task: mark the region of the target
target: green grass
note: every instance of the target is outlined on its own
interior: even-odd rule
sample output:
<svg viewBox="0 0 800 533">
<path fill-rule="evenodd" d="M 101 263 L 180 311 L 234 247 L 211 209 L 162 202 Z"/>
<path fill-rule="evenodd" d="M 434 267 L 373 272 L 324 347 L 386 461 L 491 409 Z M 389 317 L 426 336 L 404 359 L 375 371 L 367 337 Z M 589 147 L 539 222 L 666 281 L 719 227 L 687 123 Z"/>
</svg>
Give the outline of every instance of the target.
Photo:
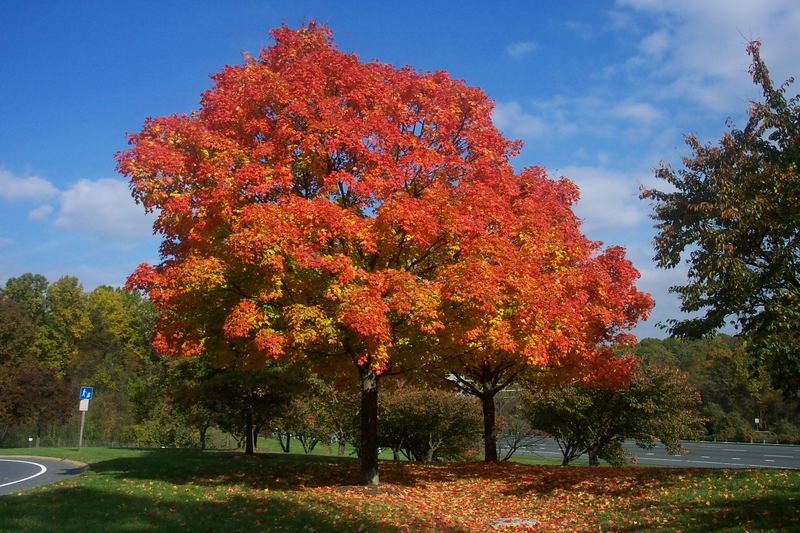
<svg viewBox="0 0 800 533">
<path fill-rule="evenodd" d="M 381 467 L 382 485 L 377 490 L 358 486 L 358 462 L 351 457 L 273 453 L 260 453 L 252 457 L 229 451 L 83 448 L 85 449 L 0 449 L 0 454 L 40 455 L 77 460 L 91 465 L 85 473 L 55 484 L 0 497 L 0 532 L 23 531 L 298 531 L 488 531 L 496 518 L 515 516 L 534 517 L 542 522 L 540 531 L 644 531 L 659 530 L 701 532 L 722 531 L 800 531 L 800 472 L 757 470 L 712 470 L 648 468 L 594 468 L 508 463 L 493 465 L 474 463 L 421 464 L 382 462 Z"/>
<path fill-rule="evenodd" d="M 509 460 L 516 463 L 530 465 L 561 465 L 561 459 L 536 455 L 522 455 L 516 454 Z M 589 461 L 583 460 L 573 460 L 570 466 L 587 466 Z"/>
<path fill-rule="evenodd" d="M 327 460 L 321 456 L 261 455 L 246 457 L 238 453 L 171 449 L 122 449 L 84 448 L 80 452 L 75 449 L 37 449 L 38 455 L 62 458 L 88 463 L 91 467 L 85 473 L 60 483 L 0 498 L 0 531 L 47 530 L 57 523 L 59 532 L 114 531 L 140 531 L 150 529 L 162 531 L 251 531 L 259 524 L 272 524 L 284 531 L 302 531 L 307 524 L 314 523 L 328 530 L 334 525 L 329 518 L 298 502 L 292 496 L 298 483 L 316 477 L 317 470 L 325 472 Z M 30 449 L 5 449 L 2 454 L 30 454 Z M 371 526 L 367 520 L 355 520 L 354 526 Z M 351 459 L 339 459 L 335 463 L 356 463 Z"/>
</svg>

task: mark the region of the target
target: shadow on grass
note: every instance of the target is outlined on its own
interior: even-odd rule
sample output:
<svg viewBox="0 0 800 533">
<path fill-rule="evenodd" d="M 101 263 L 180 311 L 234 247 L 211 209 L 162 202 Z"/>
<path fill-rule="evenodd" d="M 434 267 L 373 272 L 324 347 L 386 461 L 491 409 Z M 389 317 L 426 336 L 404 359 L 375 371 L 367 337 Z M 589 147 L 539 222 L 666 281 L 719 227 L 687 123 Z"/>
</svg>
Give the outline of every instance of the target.
<svg viewBox="0 0 800 533">
<path fill-rule="evenodd" d="M 95 531 L 149 531 L 172 532 L 197 531 L 209 532 L 248 531 L 285 531 L 289 532 L 310 531 L 342 532 L 359 531 L 380 532 L 397 530 L 393 526 L 367 520 L 362 516 L 348 516 L 335 507 L 320 505 L 313 509 L 302 503 L 277 496 L 266 495 L 257 497 L 238 495 L 219 501 L 173 496 L 126 494 L 118 490 L 105 490 L 80 486 L 54 488 L 0 498 L 0 532 L 37 531 L 57 531 L 64 533 Z"/>
<path fill-rule="evenodd" d="M 658 475 L 659 488 L 670 490 L 671 497 L 657 498 L 639 502 L 630 507 L 630 516 L 653 514 L 659 514 L 669 518 L 668 527 L 674 530 L 697 533 L 725 531 L 800 531 L 800 485 L 795 473 L 765 470 L 724 470 L 692 469 L 666 470 L 652 472 Z M 615 526 L 614 531 L 636 532 L 641 530 L 641 525 Z"/>
<path fill-rule="evenodd" d="M 310 455 L 289 455 L 278 453 L 260 453 L 250 456 L 237 452 L 201 452 L 194 450 L 154 449 L 138 457 L 120 458 L 92 463 L 91 470 L 100 474 L 129 479 L 159 480 L 179 485 L 189 483 L 206 486 L 240 484 L 258 490 L 300 490 L 317 487 L 343 487 L 359 485 L 359 464 L 356 458 Z M 380 461 L 380 473 L 383 484 L 409 487 L 466 480 L 501 482 L 507 488 L 503 491 L 507 496 L 546 495 L 558 490 L 568 491 L 580 486 L 582 491 L 598 494 L 617 495 L 638 489 L 643 480 L 663 482 L 674 470 L 639 468 L 634 469 L 567 467 L 543 465 L 534 466 L 508 462 L 498 463 L 471 462 L 467 463 L 423 463 Z"/>
<path fill-rule="evenodd" d="M 190 450 L 153 449 L 137 457 L 125 457 L 92 463 L 91 470 L 99 474 L 114 476 L 121 479 L 158 480 L 180 485 L 188 483 L 205 486 L 217 486 L 239 484 L 258 490 L 300 490 L 317 487 L 351 487 L 359 485 L 359 463 L 357 458 L 310 455 L 290 455 L 278 453 L 260 453 L 250 456 L 237 452 L 202 452 Z M 499 481 L 515 485 L 515 492 L 549 493 L 557 489 L 567 490 L 593 474 L 584 468 L 566 468 L 555 466 L 533 466 L 514 463 L 424 463 L 380 461 L 381 484 L 410 487 L 464 480 Z M 608 474 L 614 478 L 618 473 Z"/>
<path fill-rule="evenodd" d="M 718 501 L 682 503 L 672 515 L 668 527 L 676 531 L 691 533 L 707 533 L 721 531 L 800 531 L 800 515 L 798 515 L 798 499 L 783 495 L 766 495 L 758 497 L 749 497 L 745 499 L 732 499 L 722 502 Z M 641 525 L 635 526 L 631 525 L 623 528 L 618 526 L 614 531 L 633 532 L 641 531 Z"/>
<path fill-rule="evenodd" d="M 309 455 L 299 456 L 274 453 L 260 453 L 250 456 L 237 452 L 202 452 L 195 450 L 178 450 L 161 449 L 149 451 L 138 457 L 120 458 L 97 462 L 90 465 L 91 471 L 104 475 L 109 475 L 122 479 L 159 480 L 178 485 L 190 483 L 203 486 L 217 486 L 235 484 L 242 484 L 254 489 L 289 490 L 313 487 L 354 484 L 358 483 L 358 464 L 356 459 Z"/>
<path fill-rule="evenodd" d="M 292 455 L 277 453 L 260 453 L 250 456 L 237 452 L 201 452 L 196 450 L 152 449 L 137 457 L 123 457 L 92 463 L 91 470 L 100 474 L 129 479 L 159 480 L 174 484 L 190 483 L 211 486 L 241 483 L 255 489 L 293 490 L 314 487 L 347 486 L 359 485 L 359 464 L 357 458 L 316 455 Z M 424 463 L 380 461 L 381 480 L 386 483 L 410 487 L 428 484 L 462 480 L 509 481 L 508 494 L 524 495 L 531 493 L 545 495 L 557 490 L 569 490 L 578 485 L 587 485 L 584 490 L 613 494 L 623 492 L 644 478 L 655 479 L 668 476 L 667 471 L 660 469 L 636 468 L 593 468 L 540 465 L 535 466 L 509 462 L 493 463 L 474 462 L 464 463 Z M 629 483 L 619 483 L 621 478 Z"/>
</svg>

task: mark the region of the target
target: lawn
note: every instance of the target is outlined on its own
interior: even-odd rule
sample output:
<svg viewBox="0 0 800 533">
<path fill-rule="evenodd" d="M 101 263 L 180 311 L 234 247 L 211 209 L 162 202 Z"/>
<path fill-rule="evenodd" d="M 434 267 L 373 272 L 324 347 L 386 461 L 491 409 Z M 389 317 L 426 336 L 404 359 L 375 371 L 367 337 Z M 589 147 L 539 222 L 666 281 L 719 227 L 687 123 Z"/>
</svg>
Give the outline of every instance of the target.
<svg viewBox="0 0 800 533">
<path fill-rule="evenodd" d="M 351 458 L 263 453 L 249 458 L 238 453 L 164 449 L 145 450 L 92 448 L 83 450 L 39 449 L 38 454 L 79 460 L 91 464 L 87 473 L 53 485 L 0 498 L 0 531 L 247 531 L 453 531 L 488 532 L 497 519 L 522 518 L 539 520 L 539 527 L 523 526 L 515 531 L 750 531 L 800 530 L 800 472 L 760 470 L 715 470 L 650 468 L 570 467 L 508 463 L 487 466 L 481 463 L 425 464 L 381 462 L 382 486 L 372 489 L 356 485 L 359 463 Z M 32 450 L 1 450 L 3 454 L 26 453 Z"/>
</svg>

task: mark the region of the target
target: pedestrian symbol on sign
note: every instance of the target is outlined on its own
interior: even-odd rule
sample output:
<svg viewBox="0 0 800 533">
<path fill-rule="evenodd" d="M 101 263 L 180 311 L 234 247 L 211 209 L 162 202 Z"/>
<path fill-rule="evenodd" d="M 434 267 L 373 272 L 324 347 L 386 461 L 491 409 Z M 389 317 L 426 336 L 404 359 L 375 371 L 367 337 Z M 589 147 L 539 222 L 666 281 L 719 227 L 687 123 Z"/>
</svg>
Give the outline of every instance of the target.
<svg viewBox="0 0 800 533">
<path fill-rule="evenodd" d="M 81 387 L 80 392 L 80 399 L 83 400 L 88 400 L 92 398 L 93 396 L 93 387 Z"/>
</svg>

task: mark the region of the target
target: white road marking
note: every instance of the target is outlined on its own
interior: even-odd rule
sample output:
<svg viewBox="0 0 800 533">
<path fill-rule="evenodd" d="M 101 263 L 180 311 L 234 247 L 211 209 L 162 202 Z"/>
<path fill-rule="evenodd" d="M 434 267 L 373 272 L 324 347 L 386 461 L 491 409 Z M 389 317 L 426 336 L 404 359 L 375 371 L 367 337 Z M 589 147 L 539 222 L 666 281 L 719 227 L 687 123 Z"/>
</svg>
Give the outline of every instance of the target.
<svg viewBox="0 0 800 533">
<path fill-rule="evenodd" d="M 737 457 L 731 457 L 732 460 L 741 460 L 741 458 Z"/>
<path fill-rule="evenodd" d="M 739 449 L 723 448 L 722 451 L 733 451 L 737 452 L 746 451 L 745 449 Z"/>
<path fill-rule="evenodd" d="M 701 458 L 705 459 L 709 459 L 711 457 L 709 456 L 701 456 Z"/>
<path fill-rule="evenodd" d="M 765 462 L 776 462 L 772 459 L 765 459 Z"/>
<path fill-rule="evenodd" d="M 721 462 L 707 461 L 685 460 L 669 459 L 657 458 L 653 458 L 649 460 L 656 461 L 678 462 L 682 463 L 705 464 L 721 465 L 732 466 L 743 466 L 757 468 L 775 468 L 767 466 L 755 464 L 733 463 Z M 790 469 L 795 469 L 790 467 L 784 467 Z"/>
<path fill-rule="evenodd" d="M 791 456 L 783 455 L 776 455 L 766 454 L 763 456 L 768 457 L 783 458 L 787 458 L 791 459 L 795 457 Z"/>
<path fill-rule="evenodd" d="M 3 487 L 23 482 L 32 479 L 41 475 L 45 473 L 47 469 L 44 465 L 30 461 L 18 460 L 4 459 L 0 459 L 0 461 L 22 463 L 34 465 L 40 467 L 41 470 L 35 474 L 22 479 L 5 483 L 0 485 L 0 487 Z"/>
<path fill-rule="evenodd" d="M 646 453 L 647 456 L 652 456 L 655 454 L 653 453 Z"/>
</svg>

